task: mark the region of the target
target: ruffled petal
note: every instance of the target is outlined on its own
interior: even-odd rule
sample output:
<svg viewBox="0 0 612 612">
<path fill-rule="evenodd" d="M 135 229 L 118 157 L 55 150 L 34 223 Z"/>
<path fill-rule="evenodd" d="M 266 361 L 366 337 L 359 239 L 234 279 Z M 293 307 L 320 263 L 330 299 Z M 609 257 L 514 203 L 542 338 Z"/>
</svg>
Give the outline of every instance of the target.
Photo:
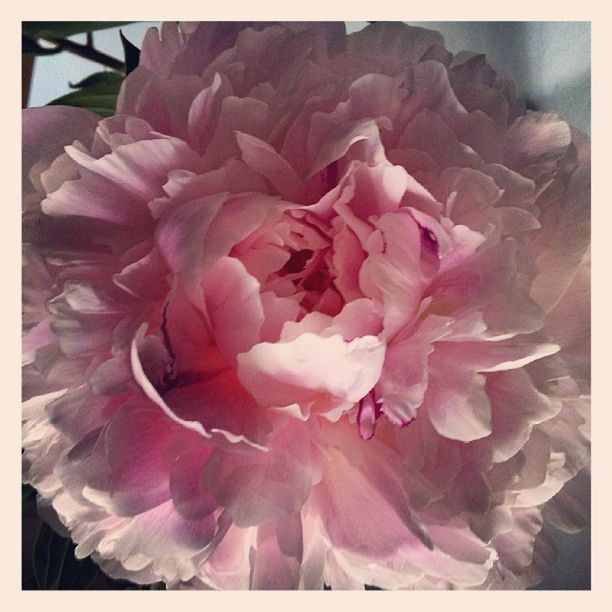
<svg viewBox="0 0 612 612">
<path fill-rule="evenodd" d="M 308 496 L 314 475 L 312 453 L 306 430 L 307 425 L 293 418 L 288 424 L 278 430 L 265 451 L 247 454 L 218 450 L 213 453 L 205 468 L 205 482 L 219 503 L 227 508 L 235 524 L 240 527 L 265 524 L 282 517 L 287 517 L 299 511 Z"/>
<path fill-rule="evenodd" d="M 65 146 L 77 140 L 88 146 L 91 142 L 95 130 L 100 117 L 84 109 L 64 106 L 44 106 L 46 107 L 24 109 L 22 113 L 22 182 L 24 190 L 31 191 L 28 175 L 35 164 L 48 164 L 62 153 Z"/>
<path fill-rule="evenodd" d="M 449 438 L 467 442 L 488 436 L 492 432 L 490 399 L 485 391 L 485 376 L 456 366 L 457 361 L 440 358 L 432 358 L 430 362 L 429 380 L 422 407 L 438 433 Z"/>
<path fill-rule="evenodd" d="M 257 541 L 256 550 L 253 561 L 253 571 L 251 588 L 257 590 L 295 590 L 299 585 L 303 549 L 302 528 L 302 522 L 299 513 L 282 519 L 276 523 L 260 526 L 257 532 Z"/>
<path fill-rule="evenodd" d="M 304 333 L 293 341 L 274 344 L 264 343 L 256 345 L 248 352 L 238 356 L 238 375 L 242 383 L 262 406 L 284 406 L 295 402 L 302 403 L 318 402 L 324 406 L 328 403 L 355 403 L 372 388 L 379 378 L 384 357 L 384 345 L 373 336 L 365 336 L 346 343 L 339 334 L 326 338 L 311 333 Z"/>
<path fill-rule="evenodd" d="M 260 292 L 260 285 L 256 279 L 248 274 L 244 266 L 238 259 L 231 257 L 223 257 L 217 261 L 207 274 L 203 283 L 204 300 L 217 346 L 230 361 L 234 360 L 238 354 L 246 352 L 260 340 L 261 327 L 264 321 L 264 312 Z"/>
</svg>

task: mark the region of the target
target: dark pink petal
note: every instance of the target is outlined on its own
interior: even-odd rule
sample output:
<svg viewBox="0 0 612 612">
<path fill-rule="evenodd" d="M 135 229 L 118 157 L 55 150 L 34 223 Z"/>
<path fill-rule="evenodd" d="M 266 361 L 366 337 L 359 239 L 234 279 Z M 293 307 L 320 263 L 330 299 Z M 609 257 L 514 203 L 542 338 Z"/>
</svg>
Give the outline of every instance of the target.
<svg viewBox="0 0 612 612">
<path fill-rule="evenodd" d="M 167 404 L 145 374 L 139 354 L 139 344 L 145 332 L 144 327 L 141 327 L 131 345 L 130 358 L 132 373 L 136 382 L 146 397 L 162 411 L 170 420 L 186 429 L 196 433 L 205 439 L 212 439 L 217 443 L 223 445 L 227 443 L 243 445 L 249 447 L 262 448 L 249 441 L 241 434 L 237 435 L 223 429 L 215 428 L 208 432 L 195 415 L 191 414 L 185 420 L 177 415 Z"/>
<path fill-rule="evenodd" d="M 208 462 L 205 471 L 205 481 L 219 503 L 227 507 L 236 525 L 242 527 L 265 524 L 277 519 L 295 514 L 301 508 L 309 493 L 314 476 L 312 452 L 307 434 L 307 425 L 293 418 L 287 425 L 279 429 L 265 452 L 249 453 L 240 453 L 216 450 Z"/>
<path fill-rule="evenodd" d="M 247 440 L 255 445 L 264 443 L 269 426 L 264 415 L 250 394 L 242 388 L 233 369 L 227 366 L 222 371 L 203 373 L 192 383 L 187 383 L 173 387 L 164 394 L 163 400 L 177 417 L 188 422 L 200 423 L 206 431 L 211 433 L 226 432 L 228 439 L 240 439 Z"/>
<path fill-rule="evenodd" d="M 110 505 L 112 511 L 120 516 L 134 516 L 159 505 L 170 498 L 169 478 L 175 452 L 189 440 L 176 429 L 167 427 L 167 421 L 160 412 L 149 409 L 126 409 L 121 411 L 110 421 L 101 434 L 99 452 L 103 453 L 105 463 L 99 462 L 88 480 L 89 489 L 85 496 L 104 505 Z M 132 441 L 128 446 L 124 442 L 126 437 Z"/>
<path fill-rule="evenodd" d="M 187 520 L 199 520 L 209 515 L 217 509 L 218 505 L 212 495 L 205 487 L 203 480 L 203 472 L 205 464 L 213 449 L 203 446 L 197 446 L 188 450 L 176 458 L 171 468 L 170 475 L 170 493 L 175 507 L 178 513 Z"/>
</svg>

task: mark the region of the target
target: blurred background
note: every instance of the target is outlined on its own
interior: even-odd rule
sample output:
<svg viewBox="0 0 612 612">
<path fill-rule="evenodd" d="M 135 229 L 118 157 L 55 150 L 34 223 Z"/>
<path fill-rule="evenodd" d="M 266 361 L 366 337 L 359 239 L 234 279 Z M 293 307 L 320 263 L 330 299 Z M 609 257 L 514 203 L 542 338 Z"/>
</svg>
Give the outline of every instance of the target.
<svg viewBox="0 0 612 612">
<path fill-rule="evenodd" d="M 438 30 L 444 35 L 448 49 L 454 53 L 464 49 L 485 53 L 493 68 L 501 75 L 512 79 L 533 107 L 543 110 L 556 110 L 565 120 L 585 133 L 590 133 L 590 22 L 495 22 L 406 22 L 410 24 Z M 68 83 L 75 83 L 100 70 L 99 64 L 68 53 L 36 57 L 28 106 L 40 106 L 71 91 Z M 118 28 L 97 31 L 93 35 L 96 48 L 105 53 L 118 59 L 123 59 L 123 51 Z M 159 22 L 139 22 L 120 27 L 127 39 L 139 48 L 146 30 Z M 368 24 L 364 22 L 347 22 L 348 32 L 358 31 Z M 85 34 L 69 37 L 77 43 L 85 43 Z"/>
<path fill-rule="evenodd" d="M 591 77 L 590 22 L 477 22 L 411 22 L 407 23 L 437 30 L 443 34 L 448 48 L 453 53 L 463 50 L 485 53 L 490 64 L 502 76 L 512 79 L 532 109 L 554 110 L 572 125 L 590 135 L 591 109 Z M 35 510 L 32 490 L 24 492 L 23 555 L 24 588 L 75 588 L 122 589 L 134 587 L 126 583 L 114 582 L 99 574 L 93 564 L 73 565 L 70 543 L 42 527 Z M 37 56 L 33 66 L 28 106 L 40 106 L 73 91 L 70 86 L 103 69 L 99 64 L 66 52 Z M 543 582 L 532 588 L 536 590 L 590 590 L 590 527 L 577 534 L 567 534 L 546 526 L 559 551 L 557 562 Z M 119 30 L 139 49 L 146 30 L 158 22 L 141 22 L 94 32 L 92 36 L 96 49 L 123 62 L 124 54 Z M 43 576 L 48 586 L 42 587 L 30 560 L 37 552 L 48 556 L 61 555 L 62 563 L 67 562 L 65 575 L 54 576 L 50 587 L 48 576 Z M 347 22 L 348 32 L 358 31 L 368 24 L 364 22 Z M 90 580 L 87 586 L 74 582 L 74 572 L 79 572 Z M 84 33 L 68 39 L 83 45 L 87 39 Z"/>
</svg>

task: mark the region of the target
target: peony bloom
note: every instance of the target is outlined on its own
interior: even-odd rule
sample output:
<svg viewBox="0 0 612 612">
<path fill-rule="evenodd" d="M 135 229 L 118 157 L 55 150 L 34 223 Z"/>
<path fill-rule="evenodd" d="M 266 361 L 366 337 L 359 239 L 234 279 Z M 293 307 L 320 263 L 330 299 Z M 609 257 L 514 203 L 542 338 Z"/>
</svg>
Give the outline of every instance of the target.
<svg viewBox="0 0 612 612">
<path fill-rule="evenodd" d="M 578 493 L 589 455 L 589 141 L 552 112 L 528 112 L 509 82 L 499 79 L 481 55 L 447 52 L 438 33 L 397 23 L 375 24 L 347 37 L 342 24 L 203 24 L 171 24 L 147 32 L 139 66 L 122 85 L 116 116 L 104 119 L 81 109 L 57 106 L 24 110 L 24 476 L 70 531 L 79 558 L 90 555 L 108 575 L 141 583 L 164 581 L 169 587 L 221 589 L 358 589 L 367 584 L 387 589 L 522 588 L 538 581 L 553 555 L 542 517 L 569 531 L 584 523 L 588 500 Z"/>
</svg>

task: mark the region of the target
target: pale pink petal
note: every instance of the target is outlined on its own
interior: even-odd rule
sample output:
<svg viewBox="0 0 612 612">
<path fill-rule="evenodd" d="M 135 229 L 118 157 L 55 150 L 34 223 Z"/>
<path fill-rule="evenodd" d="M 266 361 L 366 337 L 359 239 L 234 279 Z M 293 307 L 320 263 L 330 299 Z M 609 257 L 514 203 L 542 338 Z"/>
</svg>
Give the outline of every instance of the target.
<svg viewBox="0 0 612 612">
<path fill-rule="evenodd" d="M 466 442 L 482 438 L 489 435 L 492 431 L 490 402 L 485 390 L 485 377 L 481 375 L 457 365 L 456 361 L 443 359 L 430 360 L 429 380 L 421 411 L 426 412 L 436 431 L 445 437 Z"/>
<path fill-rule="evenodd" d="M 282 342 L 290 342 L 295 340 L 305 333 L 315 334 L 323 336 L 324 332 L 329 329 L 333 321 L 333 317 L 327 314 L 318 311 L 314 311 L 306 314 L 299 322 L 291 321 L 286 321 L 283 326 L 280 338 Z"/>
<path fill-rule="evenodd" d="M 464 564 L 441 552 L 429 550 L 405 524 L 403 518 L 373 484 L 367 480 L 337 451 L 333 451 L 332 459 L 329 463 L 330 478 L 325 478 L 316 490 L 316 500 L 326 531 L 336 551 L 349 553 L 362 563 L 366 559 L 375 560 L 379 567 L 391 570 L 400 568 L 405 582 L 410 580 L 410 575 L 416 576 L 420 575 L 420 567 L 427 567 L 429 573 L 437 576 L 454 575 L 461 566 L 463 575 L 458 580 L 478 585 L 486 577 L 489 558 L 484 563 Z M 365 562 L 364 574 L 374 576 L 373 572 L 368 572 Z M 360 513 L 354 513 L 355 505 L 361 509 Z M 358 567 L 351 567 L 352 572 Z M 384 571 L 377 575 L 384 576 Z"/>
<path fill-rule="evenodd" d="M 281 518 L 277 523 L 260 526 L 257 532 L 256 552 L 253 561 L 253 571 L 251 588 L 257 590 L 293 590 L 299 586 L 299 581 L 303 550 L 302 531 L 302 524 L 300 514 Z"/>
<path fill-rule="evenodd" d="M 383 149 L 380 139 L 380 128 L 376 121 L 369 119 L 360 120 L 348 123 L 335 119 L 330 121 L 327 115 L 314 115 L 318 122 L 312 121 L 308 142 L 308 147 L 313 160 L 310 173 L 307 178 L 311 178 L 329 165 L 345 156 L 351 147 L 357 143 L 364 142 L 364 152 L 363 159 L 370 165 L 377 165 L 385 161 Z"/>
<path fill-rule="evenodd" d="M 224 161 L 239 154 L 239 149 L 235 133 L 242 132 L 259 138 L 264 137 L 268 127 L 269 110 L 267 104 L 253 98 L 240 98 L 233 96 L 228 96 L 222 101 L 218 117 L 215 123 L 216 127 L 202 162 L 205 168 L 218 168 Z"/>
<path fill-rule="evenodd" d="M 151 214 L 143 203 L 111 181 L 92 173 L 86 178 L 64 182 L 60 188 L 49 195 L 42 203 L 42 209 L 46 214 L 54 216 L 68 216 L 75 215 L 108 221 L 124 225 L 135 225 L 146 223 Z"/>
<path fill-rule="evenodd" d="M 420 271 L 421 235 L 418 226 L 411 216 L 400 213 L 389 213 L 382 216 L 376 223 L 379 229 L 368 240 L 367 249 L 369 254 L 361 269 L 359 278 L 361 287 L 365 295 L 382 303 L 384 310 L 384 329 L 389 339 L 399 332 L 404 325 L 408 324 L 416 312 L 423 296 L 424 282 Z"/>
<path fill-rule="evenodd" d="M 245 353 L 260 340 L 260 333 L 264 318 L 264 312 L 260 295 L 260 284 L 255 278 L 248 274 L 244 266 L 239 260 L 232 257 L 222 257 L 214 264 L 206 276 L 202 286 L 206 308 L 211 324 L 211 329 L 218 347 L 229 360 L 233 361 L 239 353 Z"/>
<path fill-rule="evenodd" d="M 407 96 L 407 92 L 400 87 L 400 79 L 380 74 L 367 74 L 353 81 L 349 88 L 349 105 L 351 117 L 356 118 L 363 118 L 368 117 L 373 118 L 384 117 L 395 119 L 401 107 L 401 100 Z"/>
<path fill-rule="evenodd" d="M 412 119 L 426 108 L 437 113 L 449 126 L 453 127 L 459 118 L 468 114 L 457 99 L 448 79 L 448 73 L 444 65 L 436 61 L 428 60 L 413 65 L 408 68 L 406 79 L 411 95 L 407 98 L 407 103 L 402 110 L 403 117 Z"/>
<path fill-rule="evenodd" d="M 532 562 L 533 546 L 535 538 L 540 531 L 543 523 L 540 512 L 536 509 L 515 509 L 512 514 L 514 524 L 511 531 L 495 538 L 495 546 L 499 552 L 502 563 L 512 571 L 518 573 Z"/>
<path fill-rule="evenodd" d="M 329 326 L 324 332 L 325 337 L 340 333 L 347 342 L 363 336 L 377 336 L 382 330 L 382 318 L 381 314 L 373 301 L 367 298 L 360 298 L 346 304 L 340 313 L 333 318 Z"/>
<path fill-rule="evenodd" d="M 523 169 L 532 165 L 555 161 L 563 155 L 570 143 L 571 137 L 569 126 L 554 113 L 529 113 L 519 118 L 511 125 L 505 140 L 504 151 L 504 160 L 511 169 Z"/>
<path fill-rule="evenodd" d="M 219 211 L 225 199 L 225 194 L 210 196 L 181 205 L 164 217 L 156 230 L 158 245 L 170 267 L 187 275 L 188 279 L 195 279 L 201 266 L 204 248 L 204 238 L 215 216 Z"/>
<path fill-rule="evenodd" d="M 202 151 L 204 140 L 212 126 L 213 114 L 213 105 L 217 98 L 217 94 L 221 88 L 222 80 L 220 76 L 216 73 L 210 86 L 200 91 L 193 100 L 189 109 L 187 124 L 187 136 L 189 144 L 197 151 Z"/>
<path fill-rule="evenodd" d="M 92 456 L 92 462 L 96 462 L 95 471 L 90 473 L 87 497 L 102 505 L 109 505 L 113 513 L 122 516 L 134 516 L 157 506 L 170 498 L 170 472 L 173 461 L 172 447 L 179 448 L 189 442 L 189 437 L 184 435 L 179 428 L 169 428 L 162 413 L 150 408 L 144 409 L 125 409 L 119 412 L 101 432 L 98 447 Z M 133 442 L 128 445 L 123 444 L 126 438 L 130 438 Z M 96 456 L 99 451 L 100 459 Z"/>
<path fill-rule="evenodd" d="M 117 578 L 136 577 L 140 574 L 146 576 L 157 576 L 171 584 L 192 578 L 196 573 L 200 555 L 205 558 L 206 547 L 213 542 L 217 531 L 215 517 L 207 517 L 200 521 L 186 521 L 174 510 L 173 503 L 169 501 L 161 505 L 120 524 L 103 534 L 97 547 L 98 551 L 97 558 L 107 574 Z M 151 582 L 151 578 L 144 578 L 143 583 Z"/>
<path fill-rule="evenodd" d="M 302 181 L 289 163 L 283 158 L 267 143 L 253 136 L 240 132 L 236 132 L 236 138 L 244 160 L 247 165 L 261 174 L 270 181 L 280 195 L 290 200 L 299 201 L 303 199 L 305 187 Z"/>
<path fill-rule="evenodd" d="M 278 297 L 272 292 L 265 292 L 260 295 L 264 314 L 264 321 L 261 327 L 261 341 L 266 342 L 275 342 L 281 339 L 286 339 L 282 334 L 285 325 L 296 320 L 300 311 L 300 307 L 298 301 L 292 298 L 286 297 Z"/>
<path fill-rule="evenodd" d="M 537 390 L 523 369 L 519 369 L 496 373 L 487 377 L 487 392 L 491 400 L 492 408 L 492 434 L 490 440 L 493 454 L 492 459 L 497 462 L 507 460 L 522 448 L 528 439 L 533 425 L 551 418 L 557 414 L 560 408 L 559 404 Z"/>
<path fill-rule="evenodd" d="M 240 528 L 233 524 L 203 565 L 199 569 L 198 574 L 206 588 L 238 590 L 248 589 L 250 585 L 250 574 L 251 568 L 250 555 L 256 536 L 257 528 Z M 201 588 L 202 584 L 196 583 L 195 588 Z"/>
<path fill-rule="evenodd" d="M 542 213 L 539 218 L 542 228 L 535 239 L 537 262 L 540 272 L 534 282 L 531 293 L 534 300 L 547 312 L 554 307 L 569 287 L 586 254 L 590 240 L 590 162 L 588 157 L 572 174 L 566 187 L 558 197 L 553 196 L 552 201 L 542 198 Z"/>
<path fill-rule="evenodd" d="M 428 371 L 427 367 L 429 355 L 434 351 L 433 342 L 449 334 L 450 321 L 441 317 L 429 316 L 413 335 L 403 340 L 398 340 L 390 344 L 387 350 L 381 378 L 376 388 L 377 394 L 382 403 L 382 411 L 394 424 L 405 425 L 415 418 L 417 409 L 423 401 L 428 382 Z"/>
<path fill-rule="evenodd" d="M 48 164 L 55 158 L 62 154 L 65 146 L 76 140 L 80 141 L 86 146 L 90 145 L 97 124 L 101 118 L 85 109 L 63 106 L 46 106 L 38 108 L 28 108 L 23 110 L 22 147 L 23 156 L 22 165 L 22 178 L 24 190 L 28 187 L 29 183 L 28 175 L 33 166 L 42 162 Z"/>
<path fill-rule="evenodd" d="M 306 332 L 293 341 L 274 344 L 262 343 L 254 346 L 249 352 L 238 356 L 238 377 L 262 406 L 282 406 L 297 402 L 308 402 L 334 400 L 353 403 L 358 401 L 372 388 L 379 378 L 384 357 L 384 345 L 372 335 L 345 342 L 340 335 L 325 338 Z"/>
<path fill-rule="evenodd" d="M 572 282 L 561 299 L 553 309 L 547 313 L 545 320 L 545 328 L 560 345 L 563 358 L 570 367 L 574 378 L 586 389 L 590 389 L 590 353 L 591 341 L 590 318 L 590 297 L 591 289 L 590 266 L 590 253 L 587 253 Z"/>
<path fill-rule="evenodd" d="M 145 201 L 152 199 L 161 194 L 161 188 L 166 181 L 169 170 L 180 168 L 192 170 L 198 166 L 197 156 L 187 145 L 178 139 L 159 138 L 154 140 L 145 140 L 121 146 L 111 153 L 99 159 L 95 159 L 86 153 L 73 146 L 66 147 L 66 152 L 78 165 L 113 182 L 130 194 Z"/>
<path fill-rule="evenodd" d="M 495 372 L 520 368 L 534 361 L 553 354 L 559 351 L 559 346 L 551 343 L 540 344 L 526 340 L 519 339 L 496 342 L 456 342 L 445 344 L 443 348 L 445 359 L 452 361 L 452 359 L 460 359 L 463 367 L 482 372 Z"/>
<path fill-rule="evenodd" d="M 366 253 L 361 248 L 359 241 L 353 232 L 344 224 L 340 230 L 334 237 L 333 264 L 336 271 L 336 275 L 335 284 L 346 301 L 357 299 L 362 296 L 359 286 L 359 271 L 366 257 Z"/>
<path fill-rule="evenodd" d="M 185 35 L 182 28 L 177 23 L 171 22 L 162 24 L 161 29 L 155 28 L 149 28 L 146 33 L 142 43 L 140 59 L 140 65 L 150 69 L 157 68 L 174 60 L 184 50 L 184 39 Z"/>
</svg>

